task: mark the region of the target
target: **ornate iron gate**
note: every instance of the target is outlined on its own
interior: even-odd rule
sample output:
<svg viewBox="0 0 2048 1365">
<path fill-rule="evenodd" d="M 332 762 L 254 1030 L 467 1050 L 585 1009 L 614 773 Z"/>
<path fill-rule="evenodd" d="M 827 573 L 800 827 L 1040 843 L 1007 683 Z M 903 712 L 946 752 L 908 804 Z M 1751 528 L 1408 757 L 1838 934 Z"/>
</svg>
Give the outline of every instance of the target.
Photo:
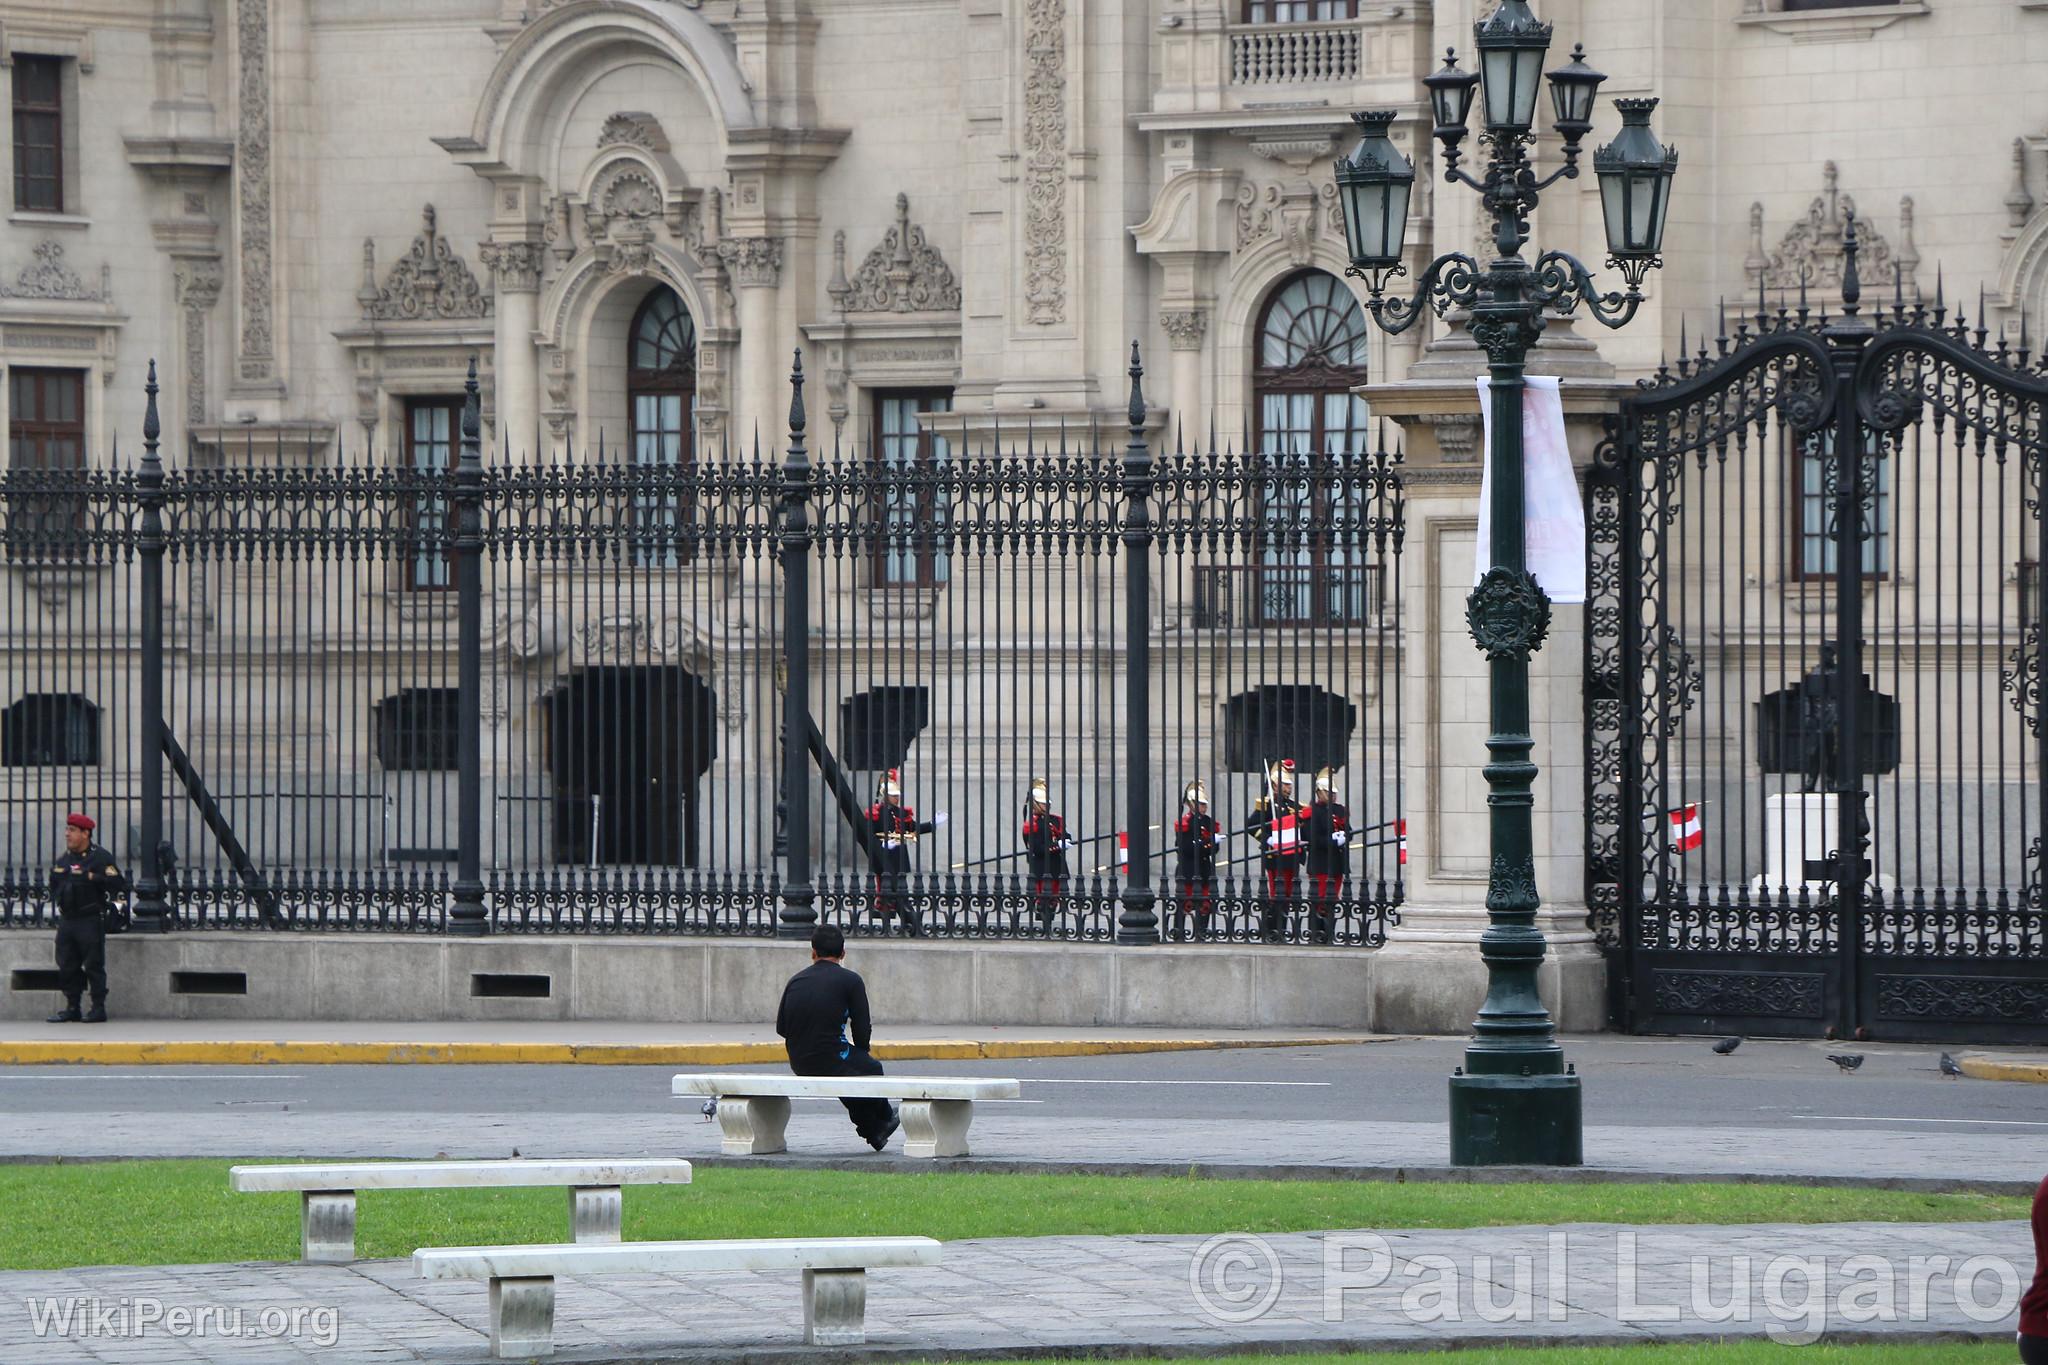
<svg viewBox="0 0 2048 1365">
<path fill-rule="evenodd" d="M 1944 309 L 1895 300 L 1862 317 L 1851 233 L 1841 316 L 1766 310 L 1654 376 L 1612 417 L 1590 488 L 1591 572 L 1587 630 L 1588 892 L 1592 923 L 1609 951 L 1613 1018 L 1629 1032 L 1716 1032 L 1934 1040 L 2048 1040 L 2048 947 L 2043 924 L 2043 831 L 2048 828 L 2048 761 L 2040 724 L 2042 643 L 2048 619 L 2038 574 L 2048 552 L 2041 497 L 2048 428 L 2048 378 L 2029 355 Z"/>
</svg>

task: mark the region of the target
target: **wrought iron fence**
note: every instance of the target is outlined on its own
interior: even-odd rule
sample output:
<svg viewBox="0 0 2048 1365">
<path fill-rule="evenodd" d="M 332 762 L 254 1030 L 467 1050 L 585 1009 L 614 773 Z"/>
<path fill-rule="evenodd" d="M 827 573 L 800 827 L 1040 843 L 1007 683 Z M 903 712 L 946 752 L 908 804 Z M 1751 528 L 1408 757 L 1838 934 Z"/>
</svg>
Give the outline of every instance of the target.
<svg viewBox="0 0 2048 1365">
<path fill-rule="evenodd" d="M 1153 458 L 1138 431 L 1122 443 L 1041 430 L 979 433 L 941 411 L 914 441 L 809 455 L 800 431 L 787 460 L 619 461 L 607 447 L 544 465 L 482 460 L 471 411 L 462 457 L 445 467 L 239 453 L 165 472 L 152 440 L 137 471 L 10 471 L 0 483 L 6 706 L 0 714 L 0 924 L 44 922 L 44 856 L 67 809 L 92 810 L 148 901 L 159 885 L 175 925 L 456 930 L 479 903 L 494 930 L 769 935 L 819 917 L 858 932 L 1094 940 L 1162 937 L 1379 944 L 1401 900 L 1399 706 L 1401 498 L 1398 457 L 1383 449 L 1276 455 L 1215 450 Z M 1315 769 L 1329 767 L 1354 835 L 1339 876 L 1270 883 L 1245 825 L 1271 762 L 1295 760 L 1305 802 Z M 1223 834 L 1214 876 L 1180 877 L 1174 839 L 1185 784 L 1203 781 Z M 1025 856 L 1034 779 L 1073 842 L 1060 871 Z"/>
</svg>

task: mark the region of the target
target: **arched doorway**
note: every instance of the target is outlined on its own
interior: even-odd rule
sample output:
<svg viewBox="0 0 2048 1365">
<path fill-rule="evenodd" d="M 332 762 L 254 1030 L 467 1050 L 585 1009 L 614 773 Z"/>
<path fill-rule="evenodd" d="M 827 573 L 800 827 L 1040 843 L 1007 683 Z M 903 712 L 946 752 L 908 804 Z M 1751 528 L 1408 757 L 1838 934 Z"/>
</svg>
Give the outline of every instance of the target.
<svg viewBox="0 0 2048 1365">
<path fill-rule="evenodd" d="M 1363 310 L 1342 280 L 1321 270 L 1305 270 L 1280 282 L 1261 310 L 1253 344 L 1255 438 L 1263 469 L 1260 504 L 1261 560 L 1260 624 L 1358 624 L 1367 619 L 1375 589 L 1359 532 L 1363 518 L 1359 481 L 1342 475 L 1369 449 L 1367 404 L 1351 390 L 1366 381 L 1368 332 Z"/>
</svg>

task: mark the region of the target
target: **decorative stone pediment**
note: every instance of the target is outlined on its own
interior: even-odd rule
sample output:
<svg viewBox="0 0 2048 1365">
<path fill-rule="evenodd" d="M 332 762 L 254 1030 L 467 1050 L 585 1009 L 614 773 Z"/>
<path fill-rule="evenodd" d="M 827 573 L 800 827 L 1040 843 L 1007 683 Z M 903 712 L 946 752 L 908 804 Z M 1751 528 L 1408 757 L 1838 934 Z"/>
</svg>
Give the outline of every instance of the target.
<svg viewBox="0 0 2048 1365">
<path fill-rule="evenodd" d="M 869 253 L 850 282 L 845 275 L 846 248 L 843 229 L 834 235 L 835 270 L 828 291 L 841 314 L 959 310 L 962 299 L 960 284 L 938 250 L 929 244 L 922 228 L 910 223 L 907 194 L 899 192 L 895 201 L 897 221 Z"/>
<path fill-rule="evenodd" d="M 1313 259 L 1315 239 L 1326 232 L 1342 240 L 1343 219 L 1333 180 L 1316 187 L 1304 182 L 1291 186 L 1245 182 L 1237 192 L 1236 247 L 1240 252 L 1268 236 L 1279 236 L 1287 246 L 1289 257 L 1297 265 L 1306 265 Z"/>
<path fill-rule="evenodd" d="M 614 114 L 607 119 L 600 129 L 598 144 L 600 148 L 615 146 L 637 146 L 654 153 L 668 153 L 670 145 L 657 120 L 651 113 L 627 111 Z"/>
<path fill-rule="evenodd" d="M 1750 210 L 1751 251 L 1744 265 L 1753 286 L 1792 294 L 1805 289 L 1809 296 L 1839 296 L 1846 262 L 1843 242 L 1848 215 L 1856 215 L 1860 277 L 1867 292 L 1877 295 L 1892 288 L 1895 278 L 1909 298 L 1918 298 L 1917 273 L 1920 257 L 1913 239 L 1914 202 L 1909 195 L 1900 202 L 1900 241 L 1897 250 L 1875 226 L 1858 211 L 1853 197 L 1840 192 L 1837 163 L 1828 160 L 1824 167 L 1824 191 L 1813 199 L 1804 217 L 1785 230 L 1775 250 L 1765 251 L 1764 205 L 1755 202 Z"/>
<path fill-rule="evenodd" d="M 487 318 L 492 314 L 492 301 L 470 268 L 438 232 L 436 211 L 430 203 L 423 208 L 423 229 L 379 286 L 376 281 L 374 239 L 364 239 L 363 284 L 358 293 L 366 321 L 454 320 Z"/>
<path fill-rule="evenodd" d="M 109 270 L 102 266 L 97 290 L 88 286 L 78 274 L 64 263 L 64 248 L 58 241 L 45 239 L 34 248 L 35 263 L 23 268 L 11 284 L 0 284 L 0 298 L 10 299 L 104 303 L 109 301 Z"/>
</svg>

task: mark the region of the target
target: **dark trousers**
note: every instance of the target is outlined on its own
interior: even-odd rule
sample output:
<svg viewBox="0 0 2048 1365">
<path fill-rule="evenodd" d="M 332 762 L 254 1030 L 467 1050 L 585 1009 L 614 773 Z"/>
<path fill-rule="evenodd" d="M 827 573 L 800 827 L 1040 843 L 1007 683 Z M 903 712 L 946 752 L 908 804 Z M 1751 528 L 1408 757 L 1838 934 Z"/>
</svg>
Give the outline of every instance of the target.
<svg viewBox="0 0 2048 1365">
<path fill-rule="evenodd" d="M 908 880 L 906 875 L 898 873 L 883 873 L 876 876 L 870 913 L 886 927 L 892 918 L 900 918 L 907 934 L 915 936 L 920 932 L 917 912 L 909 906 L 907 894 Z"/>
<path fill-rule="evenodd" d="M 1211 917 L 1215 906 L 1216 884 L 1213 879 L 1179 878 L 1177 882 L 1177 902 L 1172 923 L 1171 936 L 1177 940 L 1182 938 L 1187 919 L 1191 915 L 1196 938 L 1207 940 L 1211 934 Z"/>
<path fill-rule="evenodd" d="M 1287 929 L 1286 920 L 1289 909 L 1297 897 L 1298 869 L 1295 865 L 1268 865 L 1264 870 L 1265 892 L 1260 904 L 1261 919 L 1260 936 L 1265 943 L 1284 941 Z"/>
<path fill-rule="evenodd" d="M 1311 917 L 1311 938 L 1315 943 L 1328 944 L 1333 942 L 1336 904 L 1343 897 L 1345 876 L 1341 873 L 1312 873 L 1308 873 Z"/>
<path fill-rule="evenodd" d="M 2021 1365 L 2048 1365 L 2048 1337 L 2021 1334 L 2017 1337 L 2017 1341 Z"/>
<path fill-rule="evenodd" d="M 105 934 L 99 913 L 87 915 L 65 916 L 60 919 L 57 931 L 55 955 L 60 987 L 71 1009 L 79 1008 L 82 993 L 89 987 L 93 1005 L 103 1006 L 108 990 L 105 968 Z"/>
<path fill-rule="evenodd" d="M 883 1066 L 865 1050 L 853 1046 L 844 1058 L 834 1054 L 821 1057 L 791 1058 L 790 1065 L 793 1073 L 805 1076 L 842 1077 L 878 1076 L 885 1074 Z M 864 1139 L 870 1139 L 885 1128 L 894 1116 L 893 1108 L 887 1100 L 870 1098 L 845 1098 L 840 1101 L 846 1109 L 858 1134 Z"/>
</svg>

